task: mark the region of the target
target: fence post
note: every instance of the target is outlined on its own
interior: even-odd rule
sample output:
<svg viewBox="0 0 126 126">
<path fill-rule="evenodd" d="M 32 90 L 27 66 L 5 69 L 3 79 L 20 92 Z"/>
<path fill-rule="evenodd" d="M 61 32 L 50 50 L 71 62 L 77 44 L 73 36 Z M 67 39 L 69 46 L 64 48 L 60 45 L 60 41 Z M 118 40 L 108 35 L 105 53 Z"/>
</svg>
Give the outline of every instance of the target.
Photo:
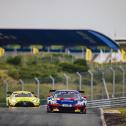
<svg viewBox="0 0 126 126">
<path fill-rule="evenodd" d="M 83 89 L 82 88 L 82 75 L 78 72 L 75 73 L 79 76 L 79 90 Z"/>
<path fill-rule="evenodd" d="M 24 88 L 24 82 L 21 78 L 19 81 L 19 82 L 21 85 L 21 89 L 23 92 Z"/>
<path fill-rule="evenodd" d="M 112 96 L 114 99 L 115 95 L 115 71 L 111 66 L 110 69 L 112 71 L 113 75 L 113 83 L 112 88 L 113 88 L 112 92 Z"/>
<path fill-rule="evenodd" d="M 123 80 L 122 93 L 122 97 L 126 96 L 125 95 L 125 71 L 122 66 L 118 67 L 120 68 L 123 74 Z"/>
<path fill-rule="evenodd" d="M 52 81 L 53 91 L 54 89 L 55 81 L 54 77 L 52 77 L 51 75 L 49 76 Z"/>
<path fill-rule="evenodd" d="M 37 86 L 37 97 L 40 98 L 40 82 L 38 78 L 37 77 L 33 78 L 35 79 Z"/>
<path fill-rule="evenodd" d="M 68 74 L 67 76 L 64 72 L 64 76 L 66 80 L 66 89 L 68 89 L 68 77 L 69 79 Z"/>
<path fill-rule="evenodd" d="M 88 73 L 90 74 L 91 78 L 91 100 L 93 100 L 93 82 L 94 78 L 93 75 L 93 71 L 92 73 L 89 69 Z"/>
</svg>

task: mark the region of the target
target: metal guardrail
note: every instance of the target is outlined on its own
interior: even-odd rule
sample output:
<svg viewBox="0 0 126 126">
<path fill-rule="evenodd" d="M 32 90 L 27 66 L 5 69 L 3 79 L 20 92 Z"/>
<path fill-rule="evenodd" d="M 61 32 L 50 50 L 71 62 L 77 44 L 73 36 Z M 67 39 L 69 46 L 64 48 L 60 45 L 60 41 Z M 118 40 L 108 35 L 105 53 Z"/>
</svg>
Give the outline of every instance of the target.
<svg viewBox="0 0 126 126">
<path fill-rule="evenodd" d="M 3 103 L 0 103 L 0 107 L 6 107 L 6 103 L 5 102 L 1 102 Z"/>
<path fill-rule="evenodd" d="M 88 101 L 87 106 L 87 108 L 101 108 L 116 107 L 121 107 L 126 106 L 126 97 L 119 97 L 117 98 L 104 99 L 96 100 Z M 46 105 L 46 99 L 40 99 L 41 105 Z M 5 107 L 6 105 L 6 103 L 2 102 L 4 103 L 0 103 L 0 107 Z"/>
<path fill-rule="evenodd" d="M 119 107 L 126 106 L 126 97 L 117 97 L 119 98 L 114 98 L 106 99 L 96 100 L 88 101 L 87 106 L 87 108 L 101 108 L 114 107 Z"/>
<path fill-rule="evenodd" d="M 104 99 L 96 100 L 88 101 L 87 106 L 87 108 L 100 108 L 115 107 L 121 107 L 126 106 L 126 97 L 119 97 L 117 98 Z M 42 105 L 46 105 L 46 99 L 41 99 L 41 103 Z"/>
</svg>

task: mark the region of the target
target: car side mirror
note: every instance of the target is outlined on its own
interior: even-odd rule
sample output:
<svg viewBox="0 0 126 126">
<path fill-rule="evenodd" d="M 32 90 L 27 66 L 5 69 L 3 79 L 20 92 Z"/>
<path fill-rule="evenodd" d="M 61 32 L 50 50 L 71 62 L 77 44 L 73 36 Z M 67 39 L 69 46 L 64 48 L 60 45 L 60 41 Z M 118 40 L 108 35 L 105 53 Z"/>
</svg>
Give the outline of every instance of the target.
<svg viewBox="0 0 126 126">
<path fill-rule="evenodd" d="M 12 94 L 12 92 L 8 91 L 7 94 Z"/>
<path fill-rule="evenodd" d="M 32 92 L 30 93 L 34 94 L 36 93 Z"/>
<path fill-rule="evenodd" d="M 50 97 L 53 96 L 49 94 L 47 97 Z"/>
<path fill-rule="evenodd" d="M 33 95 L 36 97 L 37 99 L 37 95 Z"/>
<path fill-rule="evenodd" d="M 87 100 L 87 96 L 83 96 L 82 98 Z"/>
<path fill-rule="evenodd" d="M 10 97 L 10 95 L 8 93 L 6 97 Z"/>
<path fill-rule="evenodd" d="M 9 91 L 5 93 L 7 94 L 7 98 L 8 97 L 13 93 Z"/>
</svg>

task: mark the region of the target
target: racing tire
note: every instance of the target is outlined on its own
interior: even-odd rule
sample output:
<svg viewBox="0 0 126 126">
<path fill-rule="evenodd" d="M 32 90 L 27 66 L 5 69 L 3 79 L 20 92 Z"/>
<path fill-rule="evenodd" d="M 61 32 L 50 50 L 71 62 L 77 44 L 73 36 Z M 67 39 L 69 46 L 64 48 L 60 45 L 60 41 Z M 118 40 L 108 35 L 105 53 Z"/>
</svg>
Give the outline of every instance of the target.
<svg viewBox="0 0 126 126">
<path fill-rule="evenodd" d="M 84 109 L 82 109 L 80 113 L 83 114 L 87 114 L 87 111 L 85 107 Z"/>
<path fill-rule="evenodd" d="M 47 113 L 52 113 L 52 111 L 48 106 L 47 109 Z"/>
<path fill-rule="evenodd" d="M 8 107 L 13 107 L 12 104 L 11 106 L 8 100 Z"/>
<path fill-rule="evenodd" d="M 84 109 L 83 114 L 87 114 L 87 111 L 85 110 Z"/>
</svg>

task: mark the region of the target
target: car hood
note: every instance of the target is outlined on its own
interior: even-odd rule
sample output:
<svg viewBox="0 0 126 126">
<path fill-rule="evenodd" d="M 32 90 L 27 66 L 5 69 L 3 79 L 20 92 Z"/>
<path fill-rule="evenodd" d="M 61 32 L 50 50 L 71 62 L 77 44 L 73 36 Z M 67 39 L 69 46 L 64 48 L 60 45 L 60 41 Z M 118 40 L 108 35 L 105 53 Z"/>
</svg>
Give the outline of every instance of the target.
<svg viewBox="0 0 126 126">
<path fill-rule="evenodd" d="M 77 100 L 72 100 L 74 99 L 70 100 L 72 99 L 65 99 L 61 100 L 57 100 L 57 103 L 60 104 L 73 104 L 71 105 L 77 104 Z"/>
<path fill-rule="evenodd" d="M 19 101 L 33 101 L 33 100 L 38 98 L 34 97 L 17 97 L 14 99 L 18 102 Z"/>
</svg>

